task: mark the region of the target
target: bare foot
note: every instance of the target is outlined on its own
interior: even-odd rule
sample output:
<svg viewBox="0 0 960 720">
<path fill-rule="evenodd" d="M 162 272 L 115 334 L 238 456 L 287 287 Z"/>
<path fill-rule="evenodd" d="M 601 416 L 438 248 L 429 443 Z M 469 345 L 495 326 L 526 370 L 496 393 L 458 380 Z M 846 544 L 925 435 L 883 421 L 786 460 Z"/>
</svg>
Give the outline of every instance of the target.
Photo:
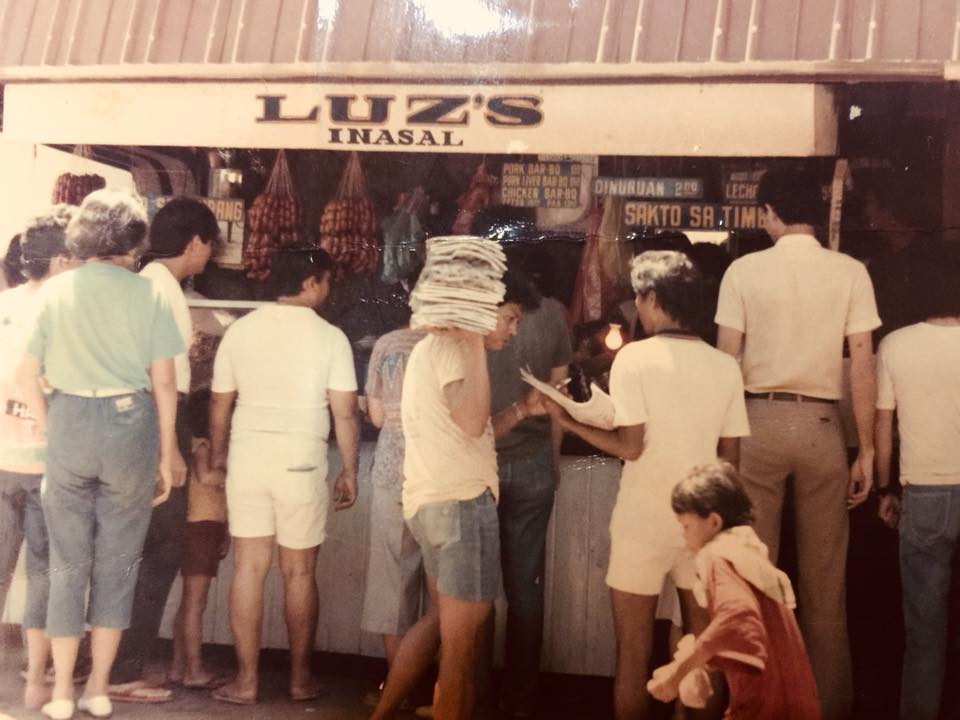
<svg viewBox="0 0 960 720">
<path fill-rule="evenodd" d="M 171 663 L 166 673 L 167 681 L 173 684 L 182 684 L 186 674 L 185 669 L 182 663 Z"/>
<path fill-rule="evenodd" d="M 211 673 L 204 668 L 199 669 L 187 672 L 180 681 L 184 688 L 213 690 L 224 686 L 232 679 L 228 676 Z"/>
<path fill-rule="evenodd" d="M 316 699 L 323 693 L 324 688 L 322 683 L 314 677 L 310 676 L 303 682 L 296 682 L 291 681 L 289 688 L 289 693 L 292 700 L 302 701 Z"/>
<path fill-rule="evenodd" d="M 52 699 L 52 687 L 45 683 L 32 683 L 28 682 L 24 687 L 23 703 L 26 708 L 30 710 L 39 710 L 41 706 L 48 702 Z"/>
<path fill-rule="evenodd" d="M 242 682 L 238 679 L 235 680 L 217 689 L 212 692 L 212 697 L 216 700 L 223 702 L 241 705 L 252 705 L 257 703 L 257 686 L 256 682 L 252 683 Z"/>
</svg>

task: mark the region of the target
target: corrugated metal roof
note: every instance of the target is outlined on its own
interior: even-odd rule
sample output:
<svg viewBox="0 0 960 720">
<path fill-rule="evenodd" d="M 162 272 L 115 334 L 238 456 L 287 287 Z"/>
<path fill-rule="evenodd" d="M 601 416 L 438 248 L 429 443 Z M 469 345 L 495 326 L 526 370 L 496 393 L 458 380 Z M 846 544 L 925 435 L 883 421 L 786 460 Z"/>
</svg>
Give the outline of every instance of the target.
<svg viewBox="0 0 960 720">
<path fill-rule="evenodd" d="M 707 64 L 857 63 L 892 75 L 918 65 L 960 60 L 960 0 L 0 0 L 0 68 L 18 68 L 17 77 L 55 77 L 58 69 L 124 66 L 146 75 L 151 67 L 263 64 L 317 67 L 347 63 L 535 64 L 539 66 L 587 63 L 608 67 Z"/>
</svg>

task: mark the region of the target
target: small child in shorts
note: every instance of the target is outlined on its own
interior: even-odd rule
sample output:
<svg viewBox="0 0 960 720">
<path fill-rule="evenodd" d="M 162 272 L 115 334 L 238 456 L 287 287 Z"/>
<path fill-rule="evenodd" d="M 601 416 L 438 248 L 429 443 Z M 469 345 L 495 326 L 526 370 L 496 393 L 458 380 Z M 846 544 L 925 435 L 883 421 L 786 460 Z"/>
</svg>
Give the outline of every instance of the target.
<svg viewBox="0 0 960 720">
<path fill-rule="evenodd" d="M 667 703 L 679 695 L 685 706 L 702 707 L 711 690 L 703 672 L 706 666 L 724 673 L 731 693 L 726 718 L 776 718 L 780 720 L 818 720 L 821 716 L 814 679 L 801 634 L 793 613 L 795 601 L 789 578 L 769 561 L 768 550 L 752 529 L 752 505 L 731 465 L 722 462 L 694 467 L 672 491 L 671 506 L 682 526 L 687 547 L 695 553 L 698 579 L 694 591 L 697 601 L 707 609 L 711 621 L 695 640 L 690 636 L 682 641 L 674 661 L 656 670 L 646 687 L 653 696 Z"/>
<path fill-rule="evenodd" d="M 208 428 L 209 390 L 201 390 L 191 395 L 188 404 L 188 414 L 193 437 L 188 486 L 188 507 L 184 538 L 182 567 L 182 595 L 174 626 L 174 653 L 169 675 L 170 680 L 189 688 L 202 689 L 216 688 L 225 683 L 228 678 L 219 678 L 204 667 L 201 653 L 202 637 L 202 618 L 211 581 L 216 575 L 220 561 L 226 554 L 229 539 L 226 522 L 225 472 L 210 469 L 210 446 Z"/>
</svg>

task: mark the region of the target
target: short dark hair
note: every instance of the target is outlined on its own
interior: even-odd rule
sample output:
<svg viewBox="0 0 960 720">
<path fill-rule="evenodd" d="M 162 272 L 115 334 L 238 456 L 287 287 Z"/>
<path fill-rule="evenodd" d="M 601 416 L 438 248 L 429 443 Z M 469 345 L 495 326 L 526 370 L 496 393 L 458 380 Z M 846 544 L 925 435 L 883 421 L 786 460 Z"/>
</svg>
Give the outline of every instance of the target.
<svg viewBox="0 0 960 720">
<path fill-rule="evenodd" d="M 907 261 L 912 266 L 913 283 L 922 318 L 960 317 L 960 249 L 941 241 L 925 241 L 918 245 Z"/>
<path fill-rule="evenodd" d="M 810 172 L 784 166 L 772 168 L 765 173 L 759 183 L 757 201 L 762 206 L 769 204 L 780 219 L 786 224 L 806 224 L 816 226 L 822 225 L 826 218 L 826 209 L 819 182 Z"/>
<path fill-rule="evenodd" d="M 150 225 L 148 256 L 156 258 L 174 258 L 182 255 L 189 243 L 195 236 L 199 236 L 203 243 L 208 244 L 216 239 L 221 232 L 214 214 L 206 204 L 196 199 L 182 196 L 171 199 L 158 210 Z"/>
<path fill-rule="evenodd" d="M 275 298 L 299 295 L 303 288 L 304 281 L 311 277 L 322 280 L 324 275 L 332 272 L 334 265 L 331 256 L 321 248 L 307 247 L 295 247 L 279 250 L 273 254 L 269 279 L 271 292 Z"/>
<path fill-rule="evenodd" d="M 8 288 L 13 288 L 26 282 L 26 278 L 23 274 L 22 269 L 21 246 L 21 233 L 11 237 L 2 261 L 5 282 Z"/>
<path fill-rule="evenodd" d="M 704 519 L 714 512 L 718 514 L 722 520 L 724 529 L 751 524 L 753 520 L 753 511 L 752 504 L 739 479 L 736 469 L 729 463 L 722 461 L 693 467 L 674 488 L 671 495 L 671 507 L 675 514 L 694 514 Z"/>
<path fill-rule="evenodd" d="M 69 255 L 66 245 L 66 228 L 78 208 L 73 205 L 59 204 L 54 206 L 47 212 L 33 218 L 29 221 L 20 238 L 21 257 L 20 262 L 21 272 L 30 280 L 40 280 L 49 273 L 51 258 L 63 255 Z"/>
<path fill-rule="evenodd" d="M 657 304 L 670 316 L 687 329 L 697 329 L 702 306 L 702 280 L 699 272 L 691 260 L 685 253 L 671 250 L 654 250 L 641 253 L 631 260 L 631 284 L 637 296 L 644 297 L 651 291 L 656 292 Z"/>
<path fill-rule="evenodd" d="M 505 286 L 505 294 L 501 304 L 514 303 L 520 305 L 525 312 L 533 311 L 539 308 L 541 300 L 540 296 L 533 284 L 526 275 L 515 269 L 508 268 L 504 274 L 502 280 Z"/>
<path fill-rule="evenodd" d="M 209 411 L 211 396 L 211 390 L 204 388 L 190 394 L 187 403 L 186 414 L 192 436 L 196 438 L 209 439 Z"/>
</svg>

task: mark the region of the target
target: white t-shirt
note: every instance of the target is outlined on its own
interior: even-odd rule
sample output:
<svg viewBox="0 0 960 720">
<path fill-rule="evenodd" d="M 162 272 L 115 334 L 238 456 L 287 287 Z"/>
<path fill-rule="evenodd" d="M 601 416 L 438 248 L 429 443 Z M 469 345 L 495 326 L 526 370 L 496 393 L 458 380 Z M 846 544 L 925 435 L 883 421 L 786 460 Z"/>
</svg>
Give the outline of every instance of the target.
<svg viewBox="0 0 960 720">
<path fill-rule="evenodd" d="M 309 307 L 272 304 L 261 307 L 235 322 L 227 330 L 216 354 L 211 390 L 219 393 L 238 392 L 237 402 L 231 423 L 231 432 L 273 432 L 303 434 L 326 441 L 330 428 L 328 390 L 347 392 L 356 391 L 357 387 L 351 347 L 344 333 L 320 317 Z"/>
<path fill-rule="evenodd" d="M 643 452 L 637 460 L 625 462 L 611 524 L 611 534 L 635 538 L 653 538 L 659 543 L 683 545 L 682 532 L 670 505 L 670 496 L 675 485 L 692 466 L 717 461 L 718 438 L 747 436 L 749 432 L 740 367 L 732 357 L 695 338 L 660 335 L 623 346 L 611 367 L 610 390 L 616 410 L 615 424 L 619 427 L 645 424 Z"/>
<path fill-rule="evenodd" d="M 467 435 L 454 421 L 444 395 L 444 387 L 465 377 L 464 358 L 460 341 L 437 335 L 429 335 L 414 347 L 407 363 L 402 392 L 401 417 L 405 441 L 404 476 L 402 495 L 404 517 L 410 519 L 423 504 L 474 499 L 488 488 L 498 496 L 498 471 L 492 426 L 488 420 L 484 434 L 477 438 Z"/>
<path fill-rule="evenodd" d="M 186 347 L 191 347 L 193 327 L 189 308 L 181 285 L 166 266 L 159 262 L 151 262 L 140 271 L 140 275 L 153 280 L 156 286 L 165 298 L 173 314 L 176 325 Z M 177 355 L 174 359 L 177 393 L 189 393 L 191 384 L 191 370 L 187 352 Z"/>
<path fill-rule="evenodd" d="M 830 399 L 840 399 L 842 395 L 842 356 L 845 337 L 880 327 L 871 280 L 863 264 L 846 255 L 823 248 L 813 236 L 797 234 L 782 236 L 772 248 L 743 256 L 730 265 L 722 280 L 715 319 L 716 323 L 744 333 L 742 368 L 746 389 L 753 392 L 783 391 Z"/>
<path fill-rule="evenodd" d="M 941 326 L 923 322 L 894 331 L 885 337 L 879 346 L 877 364 L 878 388 L 877 409 L 896 410 L 901 443 L 900 462 L 902 483 L 923 485 L 960 484 L 960 326 Z"/>
</svg>

